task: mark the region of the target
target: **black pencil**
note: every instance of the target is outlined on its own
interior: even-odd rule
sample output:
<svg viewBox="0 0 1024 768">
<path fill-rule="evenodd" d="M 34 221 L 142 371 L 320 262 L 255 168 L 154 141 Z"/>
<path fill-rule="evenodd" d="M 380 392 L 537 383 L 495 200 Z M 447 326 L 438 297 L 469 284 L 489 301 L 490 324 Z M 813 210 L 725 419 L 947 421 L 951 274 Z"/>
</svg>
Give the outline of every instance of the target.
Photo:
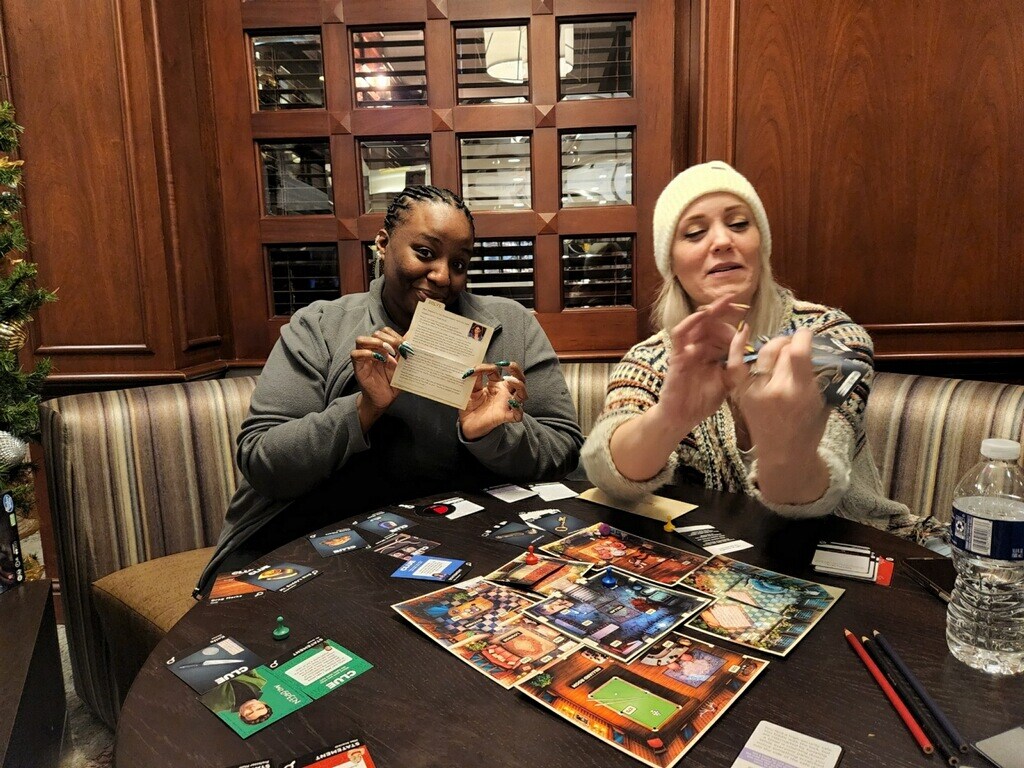
<svg viewBox="0 0 1024 768">
<path fill-rule="evenodd" d="M 873 634 L 880 648 L 891 660 L 943 729 L 949 736 L 961 753 L 966 753 L 970 750 L 967 742 L 960 734 L 914 674 L 900 657 L 884 636 L 875 629 Z"/>
<path fill-rule="evenodd" d="M 921 705 L 909 686 L 886 655 L 868 638 L 864 635 L 862 642 L 866 650 L 884 674 L 933 744 L 949 765 L 955 768 L 960 764 L 957 748 Z"/>
</svg>

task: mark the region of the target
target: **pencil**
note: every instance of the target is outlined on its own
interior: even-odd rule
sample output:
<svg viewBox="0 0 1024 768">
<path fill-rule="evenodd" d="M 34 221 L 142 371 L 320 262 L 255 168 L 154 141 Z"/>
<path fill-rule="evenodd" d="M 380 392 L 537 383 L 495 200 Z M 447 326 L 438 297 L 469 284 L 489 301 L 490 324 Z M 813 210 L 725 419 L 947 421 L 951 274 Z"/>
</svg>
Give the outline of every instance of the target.
<svg viewBox="0 0 1024 768">
<path fill-rule="evenodd" d="M 920 698 L 939 724 L 949 736 L 961 753 L 969 753 L 968 743 L 959 733 L 913 672 L 908 667 L 883 635 L 875 629 L 873 634 L 878 645 L 889 658 Z"/>
<path fill-rule="evenodd" d="M 959 765 L 959 753 L 956 746 L 931 718 L 918 702 L 911 689 L 888 658 L 878 648 L 876 644 L 866 637 L 861 637 L 862 643 L 868 654 L 889 681 L 925 734 L 949 765 L 955 768 Z"/>
<path fill-rule="evenodd" d="M 844 633 L 848 642 L 888 699 L 925 755 L 934 753 L 934 747 L 912 716 L 877 666 L 871 659 L 859 640 L 848 630 L 844 628 Z"/>
</svg>

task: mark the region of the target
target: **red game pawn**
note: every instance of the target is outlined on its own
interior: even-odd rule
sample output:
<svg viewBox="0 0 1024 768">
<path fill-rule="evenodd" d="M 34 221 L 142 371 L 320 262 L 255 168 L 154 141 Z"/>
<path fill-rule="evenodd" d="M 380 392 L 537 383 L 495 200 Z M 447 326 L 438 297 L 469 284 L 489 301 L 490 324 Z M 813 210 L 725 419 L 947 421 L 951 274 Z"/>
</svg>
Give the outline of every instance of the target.
<svg viewBox="0 0 1024 768">
<path fill-rule="evenodd" d="M 538 556 L 534 553 L 534 549 L 533 545 L 528 545 L 527 551 L 524 562 L 530 565 L 537 564 L 539 560 Z"/>
</svg>

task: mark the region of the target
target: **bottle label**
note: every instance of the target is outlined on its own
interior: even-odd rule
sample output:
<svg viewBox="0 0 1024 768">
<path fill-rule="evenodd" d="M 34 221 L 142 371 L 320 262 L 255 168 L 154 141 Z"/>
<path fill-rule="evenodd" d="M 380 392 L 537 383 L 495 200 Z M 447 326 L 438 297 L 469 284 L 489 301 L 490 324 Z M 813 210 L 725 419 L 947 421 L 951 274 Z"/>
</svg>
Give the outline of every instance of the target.
<svg viewBox="0 0 1024 768">
<path fill-rule="evenodd" d="M 1012 561 L 1024 560 L 1024 521 L 998 520 L 974 516 L 953 506 L 951 529 L 951 539 L 954 547 L 974 554 L 999 560 Z"/>
</svg>

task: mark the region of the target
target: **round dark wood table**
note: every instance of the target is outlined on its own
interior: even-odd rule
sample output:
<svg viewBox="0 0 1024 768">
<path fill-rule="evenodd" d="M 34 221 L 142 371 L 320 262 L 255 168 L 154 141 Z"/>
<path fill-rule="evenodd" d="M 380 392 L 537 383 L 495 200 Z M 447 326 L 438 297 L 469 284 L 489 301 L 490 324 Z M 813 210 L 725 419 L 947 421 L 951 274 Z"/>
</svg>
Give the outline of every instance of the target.
<svg viewBox="0 0 1024 768">
<path fill-rule="evenodd" d="M 391 578 L 400 560 L 363 550 L 323 559 L 301 538 L 260 559 L 259 563 L 293 562 L 322 568 L 321 575 L 292 591 L 213 605 L 197 603 L 160 643 L 131 687 L 117 727 L 115 757 L 117 768 L 200 766 L 223 768 L 266 757 L 276 766 L 291 758 L 353 738 L 362 739 L 380 768 L 448 768 L 452 766 L 572 768 L 626 768 L 641 764 L 515 691 L 505 690 L 445 650 L 398 615 L 390 605 L 440 588 L 436 583 Z M 780 519 L 747 497 L 676 485 L 660 493 L 699 505 L 677 524 L 711 523 L 727 534 L 755 545 L 732 556 L 745 562 L 846 589 L 845 593 L 785 659 L 741 648 L 695 632 L 693 636 L 771 661 L 767 669 L 681 760 L 679 766 L 729 768 L 759 721 L 766 720 L 842 746 L 844 767 L 942 765 L 939 756 L 925 757 L 844 638 L 844 626 L 860 636 L 877 629 L 886 636 L 968 740 L 972 742 L 1024 723 L 1024 676 L 995 678 L 971 670 L 950 656 L 945 644 L 945 605 L 897 569 L 891 588 L 815 573 L 809 564 L 818 540 L 865 544 L 879 554 L 896 557 L 927 556 L 929 551 L 860 524 L 834 517 L 805 521 Z M 233 637 L 269 662 L 317 635 L 334 640 L 373 664 L 374 668 L 244 741 L 201 704 L 196 694 L 165 667 L 165 660 L 200 645 L 219 633 Z M 659 522 L 576 499 L 545 502 L 536 497 L 509 504 L 482 493 L 452 491 L 487 508 L 460 520 L 409 516 L 418 524 L 409 532 L 442 543 L 432 554 L 472 561 L 470 576 L 485 575 L 523 551 L 480 535 L 500 520 L 517 520 L 521 510 L 556 508 L 590 522 L 602 521 L 650 539 L 699 552 Z M 286 642 L 273 640 L 276 615 L 284 615 L 292 633 Z M 987 761 L 972 753 L 960 765 L 983 766 Z M 579 491 L 589 487 L 586 483 L 568 483 Z M 339 503 L 338 521 L 349 515 Z"/>
</svg>

